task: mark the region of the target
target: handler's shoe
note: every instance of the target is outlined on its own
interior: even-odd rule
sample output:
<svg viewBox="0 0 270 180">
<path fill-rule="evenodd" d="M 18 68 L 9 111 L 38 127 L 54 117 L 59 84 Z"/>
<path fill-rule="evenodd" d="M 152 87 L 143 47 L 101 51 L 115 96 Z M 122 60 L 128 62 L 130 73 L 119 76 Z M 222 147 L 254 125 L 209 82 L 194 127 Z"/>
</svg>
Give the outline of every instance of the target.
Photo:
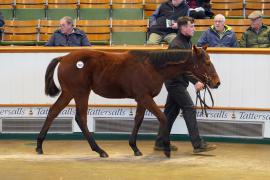
<svg viewBox="0 0 270 180">
<path fill-rule="evenodd" d="M 209 151 L 214 150 L 218 147 L 217 146 L 213 144 L 208 144 L 205 142 L 203 142 L 199 148 L 195 148 L 193 151 L 193 153 L 196 153 L 194 154 L 198 153 L 205 152 Z"/>
<path fill-rule="evenodd" d="M 154 148 L 155 151 L 163 151 L 164 149 L 164 147 L 162 146 L 155 145 Z M 171 151 L 177 151 L 178 149 L 176 146 L 171 144 L 170 147 Z"/>
</svg>

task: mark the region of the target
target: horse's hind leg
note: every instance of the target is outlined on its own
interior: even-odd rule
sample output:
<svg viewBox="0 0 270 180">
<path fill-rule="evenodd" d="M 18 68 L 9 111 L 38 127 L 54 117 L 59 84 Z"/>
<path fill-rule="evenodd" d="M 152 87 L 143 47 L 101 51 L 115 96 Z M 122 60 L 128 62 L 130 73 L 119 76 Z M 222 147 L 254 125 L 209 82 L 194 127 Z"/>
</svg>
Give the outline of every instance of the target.
<svg viewBox="0 0 270 180">
<path fill-rule="evenodd" d="M 163 137 L 164 149 L 164 154 L 168 157 L 170 157 L 170 148 L 169 133 L 167 124 L 167 120 L 165 115 L 158 107 L 154 101 L 152 97 L 148 96 L 144 96 L 142 97 L 136 100 L 136 101 L 143 105 L 147 109 L 153 114 L 156 116 L 160 123 L 161 135 L 162 139 Z"/>
<path fill-rule="evenodd" d="M 144 107 L 138 103 L 137 106 L 136 114 L 135 116 L 134 123 L 135 123 L 133 128 L 132 133 L 129 139 L 129 144 L 133 151 L 134 151 L 134 155 L 137 156 L 141 156 L 142 154 L 138 148 L 136 144 L 137 136 L 138 132 L 144 117 L 145 109 L 146 111 L 145 107 Z"/>
<path fill-rule="evenodd" d="M 92 150 L 97 152 L 98 154 L 99 152 L 100 157 L 108 157 L 108 154 L 98 146 L 89 130 L 87 126 L 87 117 L 88 103 L 89 93 L 85 95 L 80 95 L 80 97 L 76 97 L 74 98 L 76 103 L 76 114 L 75 119 L 81 130 L 83 134 L 87 140 Z"/>
<path fill-rule="evenodd" d="M 36 152 L 39 154 L 43 154 L 42 144 L 53 121 L 58 115 L 69 103 L 72 98 L 72 96 L 67 93 L 63 92 L 62 92 L 60 96 L 58 98 L 56 102 L 50 107 L 47 117 L 39 134 L 37 139 L 37 143 Z"/>
</svg>

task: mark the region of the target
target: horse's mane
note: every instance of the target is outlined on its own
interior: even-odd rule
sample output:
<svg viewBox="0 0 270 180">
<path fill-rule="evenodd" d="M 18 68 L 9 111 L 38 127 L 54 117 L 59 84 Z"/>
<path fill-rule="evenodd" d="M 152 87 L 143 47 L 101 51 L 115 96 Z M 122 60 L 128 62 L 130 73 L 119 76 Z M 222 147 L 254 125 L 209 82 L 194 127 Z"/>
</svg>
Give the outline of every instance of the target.
<svg viewBox="0 0 270 180">
<path fill-rule="evenodd" d="M 159 68 L 163 67 L 170 64 L 176 64 L 183 63 L 184 61 L 188 59 L 188 57 L 192 54 L 192 50 L 167 50 L 155 51 L 137 50 L 132 50 L 131 49 L 130 54 L 137 56 L 140 56 L 141 58 L 137 60 L 146 60 L 151 63 L 154 67 Z"/>
</svg>

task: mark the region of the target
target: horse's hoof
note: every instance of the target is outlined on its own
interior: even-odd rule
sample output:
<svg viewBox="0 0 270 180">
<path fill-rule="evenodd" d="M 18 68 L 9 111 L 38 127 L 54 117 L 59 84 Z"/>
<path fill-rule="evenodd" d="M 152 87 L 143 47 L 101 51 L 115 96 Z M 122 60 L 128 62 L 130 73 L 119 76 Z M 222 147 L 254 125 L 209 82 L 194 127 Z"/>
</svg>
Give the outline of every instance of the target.
<svg viewBox="0 0 270 180">
<path fill-rule="evenodd" d="M 168 158 L 170 158 L 171 154 L 170 151 L 164 151 L 165 156 Z"/>
<path fill-rule="evenodd" d="M 133 153 L 135 154 L 133 155 L 138 156 L 142 156 L 143 154 L 139 151 L 137 151 Z"/>
<path fill-rule="evenodd" d="M 38 154 L 43 154 L 43 150 L 40 148 L 36 148 L 37 155 Z"/>
<path fill-rule="evenodd" d="M 101 154 L 100 152 L 100 157 L 105 158 L 109 157 L 109 156 L 106 152 L 102 152 Z"/>
</svg>

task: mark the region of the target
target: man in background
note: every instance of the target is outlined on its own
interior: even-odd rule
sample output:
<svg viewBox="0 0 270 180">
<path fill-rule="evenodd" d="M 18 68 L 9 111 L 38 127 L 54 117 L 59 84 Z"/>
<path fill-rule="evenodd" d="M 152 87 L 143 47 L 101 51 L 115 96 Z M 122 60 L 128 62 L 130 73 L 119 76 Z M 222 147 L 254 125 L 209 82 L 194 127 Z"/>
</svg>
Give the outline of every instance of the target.
<svg viewBox="0 0 270 180">
<path fill-rule="evenodd" d="M 73 20 L 71 17 L 65 16 L 67 17 L 63 17 L 60 21 L 60 28 L 54 32 L 50 39 L 49 40 L 45 45 L 46 46 L 91 46 L 91 45 L 85 33 L 82 31 L 76 28 L 74 28 Z"/>
<path fill-rule="evenodd" d="M 225 25 L 225 17 L 221 14 L 219 14 L 214 17 L 214 25 L 212 25 L 209 29 L 204 32 L 198 41 L 197 45 L 201 47 L 207 44 L 210 47 L 238 47 L 238 43 L 237 38 L 235 33 L 230 26 Z"/>
<path fill-rule="evenodd" d="M 250 27 L 243 33 L 239 43 L 240 45 L 240 47 L 253 48 L 266 48 L 270 47 L 270 28 L 263 24 L 263 14 L 260 12 L 262 11 L 254 11 L 247 17 L 250 19 L 251 23 Z"/>
<path fill-rule="evenodd" d="M 183 16 L 187 16 L 189 8 L 185 1 L 186 0 L 169 0 L 166 2 L 162 3 L 150 18 L 150 27 L 149 29 L 150 33 L 149 38 L 147 42 L 147 44 L 158 44 L 162 41 L 169 43 L 173 42 L 172 41 L 176 36 L 178 30 L 177 23 L 178 22 L 176 22 L 178 18 Z"/>
</svg>

